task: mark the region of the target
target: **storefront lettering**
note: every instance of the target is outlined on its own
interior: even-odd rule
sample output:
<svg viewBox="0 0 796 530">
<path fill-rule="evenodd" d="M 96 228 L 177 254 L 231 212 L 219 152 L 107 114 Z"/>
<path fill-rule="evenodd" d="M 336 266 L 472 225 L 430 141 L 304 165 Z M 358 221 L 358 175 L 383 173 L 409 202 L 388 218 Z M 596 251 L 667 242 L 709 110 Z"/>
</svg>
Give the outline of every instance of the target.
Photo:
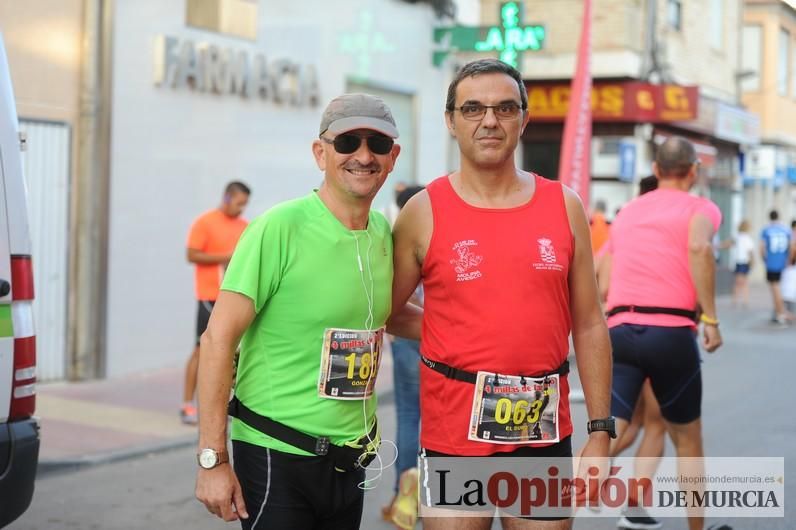
<svg viewBox="0 0 796 530">
<path fill-rule="evenodd" d="M 616 121 L 664 122 L 694 120 L 698 114 L 698 87 L 671 85 L 655 85 L 631 81 L 615 83 L 595 82 L 591 94 L 591 109 L 595 120 Z M 570 85 L 539 82 L 527 82 L 528 104 L 532 120 L 557 122 L 564 120 L 570 103 Z"/>
<path fill-rule="evenodd" d="M 664 89 L 664 96 L 667 107 L 674 110 L 688 110 L 689 106 L 687 96 L 686 98 L 684 87 L 678 86 L 666 86 Z"/>
<path fill-rule="evenodd" d="M 570 86 L 561 85 L 550 87 L 528 87 L 528 103 L 531 116 L 558 117 L 565 118 L 570 100 Z M 624 92 L 622 86 L 596 86 L 592 88 L 591 99 L 592 111 L 601 115 L 607 115 L 622 116 L 624 107 Z"/>
<path fill-rule="evenodd" d="M 228 48 L 221 48 L 213 44 L 199 43 L 170 36 L 157 36 L 155 44 L 155 85 L 177 89 L 185 88 L 222 95 L 238 95 L 245 98 L 258 98 L 279 104 L 297 106 L 317 106 L 320 101 L 320 89 L 314 65 L 301 65 L 287 59 L 267 60 L 264 54 Z"/>
</svg>

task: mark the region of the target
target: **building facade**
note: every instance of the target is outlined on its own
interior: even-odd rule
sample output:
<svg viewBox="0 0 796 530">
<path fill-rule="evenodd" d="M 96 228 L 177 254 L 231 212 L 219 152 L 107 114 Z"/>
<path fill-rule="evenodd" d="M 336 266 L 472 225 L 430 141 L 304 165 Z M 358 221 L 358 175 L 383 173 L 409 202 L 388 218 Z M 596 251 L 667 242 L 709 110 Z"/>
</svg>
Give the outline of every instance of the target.
<svg viewBox="0 0 796 530">
<path fill-rule="evenodd" d="M 402 150 L 396 168 L 374 203 L 377 208 L 388 206 L 395 181 L 426 182 L 445 171 L 448 145 L 443 114 L 448 72 L 432 65 L 432 27 L 452 12 L 448 1 L 349 0 L 296 4 L 264 0 L 159 1 L 46 0 L 0 7 L 0 28 L 8 49 L 23 131 L 29 123 L 26 167 L 34 226 L 33 239 L 47 248 L 36 250 L 37 276 L 38 329 L 41 379 L 103 377 L 182 363 L 193 346 L 195 310 L 192 267 L 185 260 L 187 232 L 194 217 L 220 204 L 224 184 L 231 180 L 244 180 L 253 190 L 246 217 L 253 218 L 280 201 L 308 194 L 323 178 L 310 153 L 323 109 L 330 99 L 344 92 L 363 91 L 383 96 L 393 110 L 399 128 Z M 43 175 L 59 186 L 38 186 Z M 51 138 L 54 124 L 62 134 Z M 53 281 L 53 270 L 63 277 Z"/>
<path fill-rule="evenodd" d="M 738 78 L 740 54 L 741 3 L 722 0 L 593 0 L 591 70 L 593 78 L 592 106 L 593 122 L 591 202 L 604 201 L 608 207 L 608 216 L 637 194 L 637 181 L 650 173 L 655 146 L 672 134 L 684 135 L 695 144 L 702 163 L 698 193 L 711 197 L 721 207 L 724 217 L 720 237 L 727 240 L 743 212 L 743 198 L 738 155 L 759 142 L 759 120 L 739 105 Z M 575 70 L 583 9 L 583 0 L 527 0 L 518 3 L 521 19 L 519 26 L 542 26 L 543 43 L 536 49 L 523 49 L 517 63 L 527 83 L 531 121 L 524 135 L 523 167 L 556 179 L 563 126 L 569 103 L 569 83 Z M 502 0 L 481 1 L 481 26 L 506 28 L 506 2 Z M 725 270 L 730 266 L 727 251 L 721 257 Z M 485 55 L 467 52 L 467 59 Z"/>
<path fill-rule="evenodd" d="M 796 219 L 796 2 L 788 1 L 745 0 L 742 34 L 743 51 L 740 75 L 740 84 L 744 104 L 761 116 L 761 145 L 747 153 L 744 159 L 744 179 L 745 201 L 748 206 L 746 215 L 750 222 L 755 236 L 768 221 L 768 212 L 773 209 L 778 210 L 781 220 L 787 223 Z M 757 271 L 762 276 L 762 267 Z"/>
<path fill-rule="evenodd" d="M 38 376 L 40 380 L 63 378 L 71 368 L 65 353 L 72 345 L 73 335 L 70 329 L 68 309 L 70 297 L 69 286 L 75 284 L 73 244 L 71 232 L 77 209 L 76 196 L 73 192 L 79 151 L 81 84 L 83 17 L 83 0 L 13 3 L 0 3 L 0 28 L 9 58 L 21 131 L 26 137 L 27 150 L 22 153 L 28 192 L 36 297 L 34 315 L 37 331 Z"/>
</svg>

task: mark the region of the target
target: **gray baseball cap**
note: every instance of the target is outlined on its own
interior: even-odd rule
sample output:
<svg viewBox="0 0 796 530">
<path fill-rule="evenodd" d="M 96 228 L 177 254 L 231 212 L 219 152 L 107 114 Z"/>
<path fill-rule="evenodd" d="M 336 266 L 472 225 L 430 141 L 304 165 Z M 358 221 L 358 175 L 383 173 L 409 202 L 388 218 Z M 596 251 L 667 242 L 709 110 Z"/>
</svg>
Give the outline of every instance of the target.
<svg viewBox="0 0 796 530">
<path fill-rule="evenodd" d="M 394 119 L 386 103 L 381 98 L 368 94 L 356 93 L 342 95 L 335 98 L 329 103 L 323 114 L 320 125 L 320 135 L 327 131 L 336 134 L 344 133 L 356 129 L 370 129 L 394 138 L 399 136 Z"/>
</svg>

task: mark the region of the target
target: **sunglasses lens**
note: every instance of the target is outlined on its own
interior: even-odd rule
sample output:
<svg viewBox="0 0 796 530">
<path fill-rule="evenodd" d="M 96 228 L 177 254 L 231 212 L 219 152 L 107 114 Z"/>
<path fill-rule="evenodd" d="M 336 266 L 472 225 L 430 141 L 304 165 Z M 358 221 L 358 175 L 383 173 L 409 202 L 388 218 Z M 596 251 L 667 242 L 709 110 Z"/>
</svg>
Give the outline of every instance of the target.
<svg viewBox="0 0 796 530">
<path fill-rule="evenodd" d="M 363 137 L 353 134 L 340 134 L 333 141 L 335 150 L 340 154 L 352 154 L 360 148 Z M 371 135 L 366 137 L 367 146 L 373 154 L 383 155 L 389 153 L 392 148 L 394 143 L 393 139 L 383 135 Z"/>
<path fill-rule="evenodd" d="M 359 136 L 350 134 L 344 134 L 336 136 L 333 143 L 336 151 L 340 154 L 350 154 L 355 152 L 361 144 L 362 139 Z"/>
<path fill-rule="evenodd" d="M 367 137 L 367 144 L 372 153 L 380 155 L 384 155 L 389 153 L 393 147 L 394 141 L 393 139 L 383 135 L 375 135 Z"/>
</svg>

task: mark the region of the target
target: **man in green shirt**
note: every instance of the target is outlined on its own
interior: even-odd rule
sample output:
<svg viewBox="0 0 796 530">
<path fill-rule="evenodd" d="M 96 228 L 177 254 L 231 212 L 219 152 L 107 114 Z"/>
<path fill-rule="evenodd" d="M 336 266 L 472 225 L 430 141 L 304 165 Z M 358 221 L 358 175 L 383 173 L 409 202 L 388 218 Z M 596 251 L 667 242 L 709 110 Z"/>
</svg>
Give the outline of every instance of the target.
<svg viewBox="0 0 796 530">
<path fill-rule="evenodd" d="M 389 224 L 380 213 L 370 211 L 371 202 L 391 171 L 401 148 L 393 140 L 399 136 L 391 112 L 380 98 L 363 94 L 349 94 L 333 99 L 322 116 L 319 138 L 311 144 L 315 160 L 325 176 L 321 188 L 307 196 L 277 205 L 253 221 L 241 237 L 228 268 L 207 329 L 201 339 L 199 378 L 199 466 L 196 494 L 209 511 L 228 521 L 240 519 L 244 530 L 256 528 L 359 528 L 363 499 L 364 466 L 373 456 L 378 445 L 374 384 L 378 370 L 384 326 L 391 307 L 392 243 Z M 233 354 L 240 340 L 241 350 L 234 398 L 229 408 L 235 467 L 230 466 L 227 451 L 227 403 L 230 393 Z"/>
</svg>

